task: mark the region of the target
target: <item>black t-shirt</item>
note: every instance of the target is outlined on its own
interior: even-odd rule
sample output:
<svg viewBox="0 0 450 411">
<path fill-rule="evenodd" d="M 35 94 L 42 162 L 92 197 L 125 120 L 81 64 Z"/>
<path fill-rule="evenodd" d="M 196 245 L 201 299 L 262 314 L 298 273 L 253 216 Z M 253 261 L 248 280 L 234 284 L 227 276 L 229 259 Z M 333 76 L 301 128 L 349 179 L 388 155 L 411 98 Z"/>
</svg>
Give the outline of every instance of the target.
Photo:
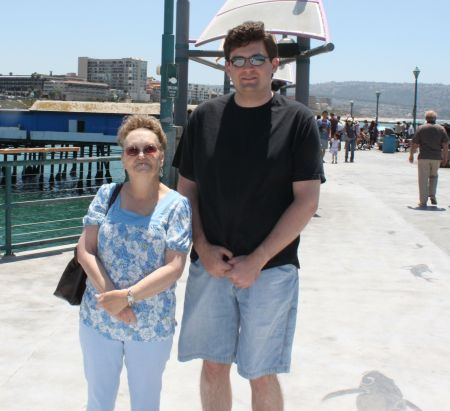
<svg viewBox="0 0 450 411">
<path fill-rule="evenodd" d="M 266 238 L 293 200 L 292 182 L 306 180 L 325 180 L 320 149 L 320 140 L 315 118 L 309 110 L 301 104 L 276 94 L 269 102 L 259 107 L 245 108 L 238 106 L 234 100 L 234 94 L 228 94 L 202 104 L 193 112 L 185 129 L 174 160 L 174 165 L 184 177 L 197 183 L 199 210 L 205 235 L 211 244 L 224 246 L 236 256 L 249 254 Z M 299 266 L 297 252 L 299 237 L 267 263 L 265 268 L 288 264 Z M 198 258 L 194 249 L 191 256 L 194 260 Z"/>
</svg>

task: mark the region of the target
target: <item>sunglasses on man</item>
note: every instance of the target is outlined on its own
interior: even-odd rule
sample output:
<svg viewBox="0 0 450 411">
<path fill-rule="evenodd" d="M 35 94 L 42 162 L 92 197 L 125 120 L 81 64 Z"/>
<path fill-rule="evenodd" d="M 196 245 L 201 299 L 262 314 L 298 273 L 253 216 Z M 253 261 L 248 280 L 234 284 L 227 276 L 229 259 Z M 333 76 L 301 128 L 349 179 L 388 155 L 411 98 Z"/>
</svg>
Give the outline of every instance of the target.
<svg viewBox="0 0 450 411">
<path fill-rule="evenodd" d="M 256 54 L 247 58 L 242 56 L 237 56 L 233 57 L 230 59 L 230 63 L 235 67 L 239 68 L 244 67 L 244 66 L 247 61 L 253 66 L 260 66 L 264 64 L 267 59 L 271 59 L 268 57 L 260 54 Z"/>
</svg>

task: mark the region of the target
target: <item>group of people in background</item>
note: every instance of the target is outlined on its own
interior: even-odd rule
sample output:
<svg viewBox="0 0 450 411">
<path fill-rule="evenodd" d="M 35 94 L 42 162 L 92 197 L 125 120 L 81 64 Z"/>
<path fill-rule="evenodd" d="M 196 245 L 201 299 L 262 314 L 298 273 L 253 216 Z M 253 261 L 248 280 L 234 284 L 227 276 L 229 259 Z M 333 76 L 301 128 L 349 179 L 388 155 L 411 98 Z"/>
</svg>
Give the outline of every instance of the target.
<svg viewBox="0 0 450 411">
<path fill-rule="evenodd" d="M 341 121 L 341 116 L 331 113 L 325 110 L 322 114 L 317 116 L 317 125 L 319 129 L 321 145 L 322 158 L 325 163 L 324 157 L 328 147 L 332 155 L 332 164 L 337 164 L 338 153 L 341 149 L 342 142 L 344 143 L 345 155 L 345 162 L 354 162 L 356 146 L 363 145 L 369 149 L 373 147 L 377 140 L 379 133 L 376 122 L 373 119 L 370 123 L 366 120 L 361 124 L 351 116 L 347 117 L 345 121 Z"/>
<path fill-rule="evenodd" d="M 411 146 L 409 160 L 413 164 L 416 150 L 421 149 L 418 158 L 419 208 L 427 207 L 428 199 L 432 205 L 437 205 L 436 193 L 439 168 L 448 166 L 448 137 L 450 133 L 450 125 L 446 124 L 440 125 L 436 124 L 437 114 L 433 111 L 426 111 L 425 116 L 426 123 L 418 126 L 416 133 L 412 123 L 397 121 L 393 128 L 387 128 L 380 133 L 376 122 L 365 120 L 361 123 L 349 116 L 345 121 L 341 121 L 341 117 L 324 110 L 322 114 L 317 116 L 317 125 L 320 133 L 321 151 L 323 162 L 326 151 L 330 150 L 332 157 L 332 164 L 336 164 L 338 160 L 338 153 L 341 149 L 342 141 L 345 145 L 345 162 L 354 162 L 355 148 L 363 145 L 370 150 L 375 144 L 379 136 L 383 134 L 395 135 L 398 140 L 398 148 L 402 143 L 405 150 Z"/>
</svg>

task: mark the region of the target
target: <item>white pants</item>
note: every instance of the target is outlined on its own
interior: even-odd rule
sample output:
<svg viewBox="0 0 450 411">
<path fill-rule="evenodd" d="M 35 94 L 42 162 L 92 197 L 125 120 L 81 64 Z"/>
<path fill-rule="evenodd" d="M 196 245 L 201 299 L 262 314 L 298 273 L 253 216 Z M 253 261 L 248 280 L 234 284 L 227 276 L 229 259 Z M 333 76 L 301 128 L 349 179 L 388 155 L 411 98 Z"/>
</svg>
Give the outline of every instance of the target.
<svg viewBox="0 0 450 411">
<path fill-rule="evenodd" d="M 159 411 L 162 375 L 171 350 L 173 338 L 158 342 L 120 341 L 108 339 L 89 327 L 81 323 L 79 332 L 83 358 L 85 375 L 88 385 L 88 398 L 87 411 L 113 411 L 119 386 L 122 367 L 124 361 L 127 368 L 129 390 L 132 411 Z"/>
</svg>

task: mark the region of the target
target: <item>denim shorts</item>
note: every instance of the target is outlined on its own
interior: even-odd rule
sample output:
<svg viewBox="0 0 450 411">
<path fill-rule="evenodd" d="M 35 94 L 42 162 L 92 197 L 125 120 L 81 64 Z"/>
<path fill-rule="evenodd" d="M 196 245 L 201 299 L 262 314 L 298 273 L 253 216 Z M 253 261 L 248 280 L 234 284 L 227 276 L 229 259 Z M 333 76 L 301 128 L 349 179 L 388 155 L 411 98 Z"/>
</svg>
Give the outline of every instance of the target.
<svg viewBox="0 0 450 411">
<path fill-rule="evenodd" d="M 329 145 L 329 140 L 327 139 L 321 139 L 323 138 L 320 139 L 321 143 L 321 148 L 323 149 L 327 149 Z"/>
<path fill-rule="evenodd" d="M 254 379 L 267 375 L 289 372 L 290 368 L 292 345 L 296 323 L 299 288 L 298 269 L 293 265 L 285 265 L 263 270 L 253 285 L 246 289 L 236 288 L 226 277 L 218 278 L 210 276 L 198 259 L 191 263 L 186 289 L 183 318 L 181 327 L 178 351 L 178 360 L 183 361 L 201 359 L 224 364 L 236 363 L 240 376 L 249 379 Z"/>
</svg>

